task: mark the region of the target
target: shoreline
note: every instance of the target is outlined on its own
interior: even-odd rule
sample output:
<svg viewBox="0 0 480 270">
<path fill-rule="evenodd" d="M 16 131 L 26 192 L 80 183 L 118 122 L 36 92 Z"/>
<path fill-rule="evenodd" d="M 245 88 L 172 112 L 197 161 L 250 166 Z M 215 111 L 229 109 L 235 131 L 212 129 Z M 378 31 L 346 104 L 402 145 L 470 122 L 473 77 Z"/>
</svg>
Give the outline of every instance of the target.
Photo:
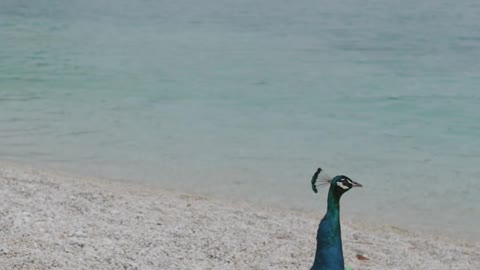
<svg viewBox="0 0 480 270">
<path fill-rule="evenodd" d="M 141 184 L 72 176 L 63 172 L 38 169 L 24 165 L 1 161 L 0 169 L 0 264 L 8 269 L 272 269 L 309 269 L 314 258 L 316 229 L 322 213 L 310 213 L 294 210 L 260 207 L 247 203 L 230 202 L 204 196 L 188 194 L 162 189 L 155 185 Z M 343 219 L 342 228 L 345 262 L 356 270 L 367 269 L 480 269 L 480 243 L 452 239 L 439 235 L 419 234 L 389 225 L 372 226 L 367 224 L 354 223 Z M 368 257 L 368 261 L 357 260 L 356 255 Z"/>
</svg>

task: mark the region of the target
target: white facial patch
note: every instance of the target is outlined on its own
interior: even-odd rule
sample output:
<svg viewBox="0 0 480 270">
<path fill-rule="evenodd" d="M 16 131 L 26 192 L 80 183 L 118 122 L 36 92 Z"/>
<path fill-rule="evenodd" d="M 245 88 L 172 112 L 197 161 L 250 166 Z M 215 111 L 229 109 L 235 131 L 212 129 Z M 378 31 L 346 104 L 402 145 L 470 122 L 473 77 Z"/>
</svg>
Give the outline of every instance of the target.
<svg viewBox="0 0 480 270">
<path fill-rule="evenodd" d="M 341 187 L 343 189 L 348 189 L 350 188 L 342 183 L 344 182 L 337 182 L 337 186 Z"/>
<path fill-rule="evenodd" d="M 353 185 L 353 182 L 349 179 L 345 179 L 349 184 Z"/>
</svg>

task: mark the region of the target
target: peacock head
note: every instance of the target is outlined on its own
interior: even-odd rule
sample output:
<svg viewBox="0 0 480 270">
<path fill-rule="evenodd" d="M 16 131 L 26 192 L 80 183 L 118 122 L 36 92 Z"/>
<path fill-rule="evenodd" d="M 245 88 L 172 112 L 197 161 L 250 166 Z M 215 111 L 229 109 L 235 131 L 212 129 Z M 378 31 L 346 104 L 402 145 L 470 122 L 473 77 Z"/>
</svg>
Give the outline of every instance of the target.
<svg viewBox="0 0 480 270">
<path fill-rule="evenodd" d="M 317 186 L 323 186 L 328 184 L 330 185 L 330 189 L 335 195 L 339 197 L 346 192 L 351 189 L 355 187 L 363 187 L 360 183 L 354 181 L 348 177 L 344 175 L 339 175 L 332 178 L 325 174 L 321 168 L 318 168 L 311 180 L 313 192 L 317 193 L 318 191 Z"/>
<path fill-rule="evenodd" d="M 334 193 L 339 196 L 346 192 L 354 187 L 361 187 L 363 186 L 359 183 L 352 180 L 348 177 L 344 175 L 338 175 L 333 178 L 330 184 L 333 189 Z"/>
</svg>

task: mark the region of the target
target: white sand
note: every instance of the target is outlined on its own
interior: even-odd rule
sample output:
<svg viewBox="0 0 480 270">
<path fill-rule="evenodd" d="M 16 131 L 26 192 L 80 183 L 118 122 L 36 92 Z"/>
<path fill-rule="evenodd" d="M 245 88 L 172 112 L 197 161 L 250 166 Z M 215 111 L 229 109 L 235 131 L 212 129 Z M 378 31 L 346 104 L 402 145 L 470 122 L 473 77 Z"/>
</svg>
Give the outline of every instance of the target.
<svg viewBox="0 0 480 270">
<path fill-rule="evenodd" d="M 309 269 L 313 260 L 316 229 L 324 210 L 314 213 L 304 213 L 274 209 L 260 209 L 247 205 L 229 203 L 197 196 L 178 194 L 146 186 L 137 187 L 132 184 L 76 178 L 52 172 L 41 172 L 3 162 L 0 166 L 0 269 Z M 346 263 L 356 270 L 367 269 L 436 269 L 480 269 L 480 243 L 468 244 L 452 240 L 416 234 L 391 227 L 377 229 L 344 222 L 342 229 Z M 361 261 L 356 258 L 357 253 L 367 257 L 370 261 Z"/>
</svg>

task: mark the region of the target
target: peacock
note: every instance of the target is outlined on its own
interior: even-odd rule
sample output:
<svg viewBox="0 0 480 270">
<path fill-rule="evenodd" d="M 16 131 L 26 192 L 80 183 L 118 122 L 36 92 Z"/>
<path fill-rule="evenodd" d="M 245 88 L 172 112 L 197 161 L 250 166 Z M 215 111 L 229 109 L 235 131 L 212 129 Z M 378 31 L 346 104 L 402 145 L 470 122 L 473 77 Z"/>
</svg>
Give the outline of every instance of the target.
<svg viewBox="0 0 480 270">
<path fill-rule="evenodd" d="M 318 193 L 317 185 L 330 185 L 329 189 L 327 205 L 327 211 L 319 225 L 317 233 L 317 244 L 314 262 L 311 270 L 341 270 L 350 269 L 349 267 L 345 268 L 342 246 L 340 218 L 340 199 L 343 194 L 354 187 L 362 187 L 362 185 L 352 180 L 348 177 L 344 175 L 339 175 L 333 178 L 328 177 L 325 173 L 322 173 L 322 169 L 318 167 L 311 180 L 312 188 L 315 193 Z"/>
</svg>

